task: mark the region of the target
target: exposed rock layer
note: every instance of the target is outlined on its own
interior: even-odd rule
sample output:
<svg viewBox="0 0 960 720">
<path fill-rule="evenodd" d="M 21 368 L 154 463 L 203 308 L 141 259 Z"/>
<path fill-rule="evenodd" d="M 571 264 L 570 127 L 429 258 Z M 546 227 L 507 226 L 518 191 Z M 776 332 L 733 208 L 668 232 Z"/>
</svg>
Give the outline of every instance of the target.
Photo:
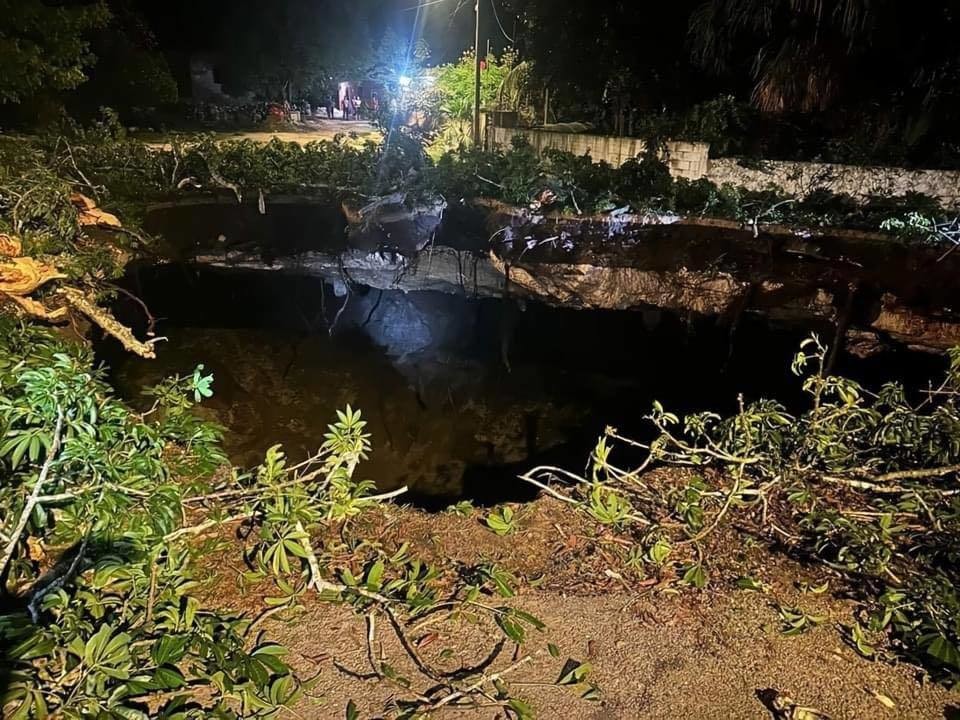
<svg viewBox="0 0 960 720">
<path fill-rule="evenodd" d="M 831 324 L 855 339 L 860 352 L 870 352 L 870 345 L 886 339 L 937 352 L 960 343 L 960 293 L 954 280 L 960 273 L 960 252 L 940 262 L 941 249 L 903 245 L 871 236 L 755 233 L 731 227 L 692 226 L 661 217 L 659 226 L 637 217 L 579 218 L 536 215 L 497 205 L 451 206 L 435 242 L 423 248 L 397 247 L 375 251 L 328 241 L 277 253 L 277 243 L 245 241 L 191 256 L 199 264 L 318 276 L 337 283 L 407 291 L 430 290 L 480 297 L 508 296 L 535 299 L 552 305 L 617 310 L 660 308 L 676 312 L 725 317 L 734 324 L 742 312 L 760 313 L 774 321 L 829 330 Z"/>
</svg>

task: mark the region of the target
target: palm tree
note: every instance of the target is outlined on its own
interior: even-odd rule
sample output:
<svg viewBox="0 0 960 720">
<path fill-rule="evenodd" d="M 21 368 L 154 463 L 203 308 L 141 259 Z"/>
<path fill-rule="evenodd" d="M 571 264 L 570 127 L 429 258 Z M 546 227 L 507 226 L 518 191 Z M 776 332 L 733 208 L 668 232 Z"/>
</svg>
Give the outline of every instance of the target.
<svg viewBox="0 0 960 720">
<path fill-rule="evenodd" d="M 708 0 L 691 17 L 690 32 L 695 58 L 703 65 L 721 73 L 743 60 L 750 61 L 754 82 L 753 101 L 760 110 L 777 112 L 796 110 L 807 112 L 827 109 L 840 95 L 862 56 L 869 49 L 880 22 L 886 19 L 884 11 L 889 2 L 865 0 Z"/>
</svg>

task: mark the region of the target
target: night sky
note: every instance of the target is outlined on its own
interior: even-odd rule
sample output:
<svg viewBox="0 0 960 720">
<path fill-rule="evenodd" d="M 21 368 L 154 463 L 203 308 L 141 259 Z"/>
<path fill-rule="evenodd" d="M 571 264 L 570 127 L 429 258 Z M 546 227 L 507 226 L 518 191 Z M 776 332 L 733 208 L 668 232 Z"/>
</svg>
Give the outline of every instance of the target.
<svg viewBox="0 0 960 720">
<path fill-rule="evenodd" d="M 389 27 L 404 37 L 425 39 L 431 50 L 431 63 L 454 61 L 465 49 L 472 47 L 474 39 L 474 3 L 470 0 L 369 0 L 365 8 L 372 38 L 379 38 Z M 167 51 L 188 53 L 216 50 L 215 45 L 221 41 L 217 34 L 228 8 L 234 11 L 239 7 L 261 5 L 264 0 L 191 0 L 130 0 L 130 4 L 142 13 L 156 33 L 162 47 Z M 484 0 L 483 36 L 490 39 L 491 47 L 497 51 L 509 44 L 494 19 L 490 0 Z M 514 16 L 498 1 L 498 16 L 507 34 L 514 30 Z M 356 6 L 356 0 L 334 0 Z M 318 12 L 322 12 L 321 3 L 317 2 Z"/>
</svg>

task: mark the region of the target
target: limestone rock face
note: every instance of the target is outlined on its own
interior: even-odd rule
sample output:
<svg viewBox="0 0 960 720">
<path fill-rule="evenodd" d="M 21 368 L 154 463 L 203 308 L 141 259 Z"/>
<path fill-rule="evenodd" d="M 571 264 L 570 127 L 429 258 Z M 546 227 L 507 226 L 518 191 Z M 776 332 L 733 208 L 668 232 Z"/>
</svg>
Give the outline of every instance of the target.
<svg viewBox="0 0 960 720">
<path fill-rule="evenodd" d="M 748 285 L 725 273 L 699 273 L 680 269 L 674 272 L 653 271 L 630 267 L 606 267 L 587 264 L 560 264 L 529 266 L 509 266 L 501 259 L 491 254 L 491 264 L 514 284 L 530 295 L 555 304 L 598 309 L 630 309 L 646 306 L 654 306 L 666 309 L 690 311 L 706 315 L 723 313 L 742 295 Z"/>
</svg>

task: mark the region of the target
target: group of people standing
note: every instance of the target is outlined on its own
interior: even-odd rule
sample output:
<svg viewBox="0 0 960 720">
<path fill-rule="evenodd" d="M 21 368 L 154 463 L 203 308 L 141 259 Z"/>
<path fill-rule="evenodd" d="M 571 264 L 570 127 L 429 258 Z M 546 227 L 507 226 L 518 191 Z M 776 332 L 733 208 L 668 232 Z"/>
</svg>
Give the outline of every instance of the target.
<svg viewBox="0 0 960 720">
<path fill-rule="evenodd" d="M 326 95 L 321 104 L 313 106 L 308 98 L 296 103 L 284 102 L 282 106 L 282 112 L 288 118 L 292 117 L 292 113 L 299 112 L 302 118 L 323 118 L 332 119 L 336 117 L 347 120 L 372 119 L 376 117 L 380 109 L 379 96 L 374 92 L 365 102 L 359 94 L 348 92 L 341 94 L 339 101 L 331 94 Z"/>
<path fill-rule="evenodd" d="M 380 108 L 380 104 L 378 96 L 375 91 L 364 101 L 358 93 L 353 92 L 348 88 L 346 91 L 341 93 L 340 102 L 341 118 L 351 120 L 369 119 L 374 118 L 378 115 Z"/>
<path fill-rule="evenodd" d="M 329 96 L 324 99 L 323 103 L 314 107 L 307 98 L 298 103 L 290 103 L 288 100 L 283 102 L 282 109 L 287 118 L 290 118 L 294 112 L 298 112 L 303 118 L 324 117 L 331 119 L 335 118 L 334 109 L 336 105 L 333 96 Z"/>
</svg>

